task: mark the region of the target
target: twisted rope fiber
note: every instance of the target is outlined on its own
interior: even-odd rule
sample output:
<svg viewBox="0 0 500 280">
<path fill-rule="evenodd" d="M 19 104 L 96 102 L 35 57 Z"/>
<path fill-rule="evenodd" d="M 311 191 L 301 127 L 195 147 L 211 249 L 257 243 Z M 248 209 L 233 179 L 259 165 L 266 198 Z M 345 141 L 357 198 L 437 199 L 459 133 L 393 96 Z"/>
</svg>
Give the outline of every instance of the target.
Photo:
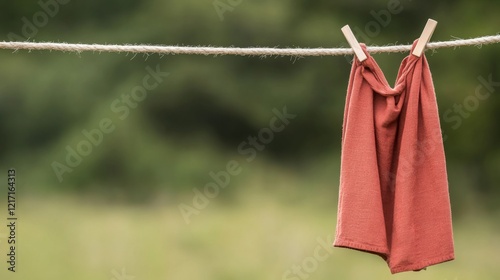
<svg viewBox="0 0 500 280">
<path fill-rule="evenodd" d="M 75 44 L 63 43 L 41 42 L 5 42 L 0 42 L 0 49 L 23 50 L 47 50 L 52 51 L 75 52 L 79 53 L 87 51 L 98 52 L 110 52 L 143 53 L 150 54 L 154 53 L 161 54 L 179 54 L 202 55 L 229 55 L 252 56 L 329 56 L 350 55 L 354 53 L 351 48 L 272 48 L 266 47 L 248 48 L 226 47 L 192 46 L 165 46 L 143 45 L 116 45 L 94 44 Z M 479 47 L 488 44 L 500 43 L 500 35 L 494 35 L 468 39 L 461 39 L 449 41 L 433 42 L 427 44 L 425 49 L 434 49 L 455 47 L 475 45 Z M 367 47 L 368 52 L 373 53 L 393 53 L 410 51 L 412 45 L 397 45 L 393 46 L 371 46 Z"/>
</svg>

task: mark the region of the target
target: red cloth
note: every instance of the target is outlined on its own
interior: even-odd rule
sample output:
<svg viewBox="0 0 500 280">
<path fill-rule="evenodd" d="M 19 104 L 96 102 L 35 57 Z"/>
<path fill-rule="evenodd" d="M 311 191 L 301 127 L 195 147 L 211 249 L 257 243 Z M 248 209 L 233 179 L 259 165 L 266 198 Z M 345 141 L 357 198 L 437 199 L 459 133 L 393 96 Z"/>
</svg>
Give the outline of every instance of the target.
<svg viewBox="0 0 500 280">
<path fill-rule="evenodd" d="M 454 259 L 454 250 L 449 195 L 444 152 L 434 88 L 427 60 L 423 54 L 420 58 L 410 54 L 403 61 L 399 70 L 395 87 L 391 88 L 378 65 L 361 44 L 368 58 L 363 63 L 355 58 L 352 67 L 345 106 L 342 141 L 341 171 L 336 235 L 334 246 L 360 250 L 379 255 L 386 260 L 392 273 L 414 270 L 420 270 L 428 266 Z"/>
</svg>

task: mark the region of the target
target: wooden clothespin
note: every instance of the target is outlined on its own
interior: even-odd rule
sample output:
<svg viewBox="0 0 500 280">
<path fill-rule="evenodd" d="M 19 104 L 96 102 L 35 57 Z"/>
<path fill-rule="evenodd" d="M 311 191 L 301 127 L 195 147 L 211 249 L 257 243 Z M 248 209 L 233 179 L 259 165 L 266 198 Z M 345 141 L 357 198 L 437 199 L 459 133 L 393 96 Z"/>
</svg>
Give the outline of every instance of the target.
<svg viewBox="0 0 500 280">
<path fill-rule="evenodd" d="M 414 50 L 413 50 L 412 54 L 418 57 L 420 57 L 423 52 L 433 33 L 436 27 L 437 23 L 438 22 L 432 19 L 428 19 L 428 20 Z"/>
<path fill-rule="evenodd" d="M 349 26 L 350 25 L 346 25 L 340 29 L 343 33 L 349 44 L 350 45 L 359 61 L 361 62 L 367 59 L 367 57 L 353 33 Z"/>
</svg>

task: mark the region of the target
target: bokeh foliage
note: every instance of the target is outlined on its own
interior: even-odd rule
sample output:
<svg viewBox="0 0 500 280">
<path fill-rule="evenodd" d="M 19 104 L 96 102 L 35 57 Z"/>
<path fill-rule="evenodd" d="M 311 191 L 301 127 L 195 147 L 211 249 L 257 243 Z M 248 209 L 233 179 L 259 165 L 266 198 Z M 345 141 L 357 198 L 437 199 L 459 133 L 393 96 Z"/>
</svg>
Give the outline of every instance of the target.
<svg viewBox="0 0 500 280">
<path fill-rule="evenodd" d="M 310 181 L 322 181 L 336 193 L 342 117 L 351 58 L 337 57 L 301 58 L 275 57 L 262 58 L 234 57 L 173 56 L 83 53 L 79 55 L 54 52 L 12 52 L 4 50 L 0 52 L 0 132 L 3 137 L 0 166 L 18 168 L 27 191 L 102 192 L 146 199 L 158 191 L 174 194 L 188 192 L 210 180 L 209 171 L 222 170 L 228 160 L 239 157 L 237 147 L 244 140 L 268 125 L 273 109 L 285 106 L 298 117 L 259 154 L 259 160 L 248 166 L 236 182 L 251 178 L 261 162 L 279 166 Z M 345 24 L 364 30 L 369 22 L 377 22 L 373 14 L 387 8 L 388 1 L 243 1 L 220 18 L 211 1 L 129 1 L 74 0 L 60 7 L 59 12 L 29 40 L 95 43 L 238 46 L 323 47 L 347 46 L 339 28 Z M 500 87 L 496 86 L 488 99 L 484 101 L 454 129 L 453 122 L 442 120 L 452 200 L 456 212 L 479 205 L 494 208 L 500 201 L 500 131 L 497 126 L 500 115 Z M 464 38 L 498 34 L 500 2 L 488 1 L 401 1 L 402 12 L 391 15 L 391 21 L 366 43 L 380 45 L 409 43 L 418 37 L 428 17 L 439 21 L 433 40 L 450 40 L 455 36 Z M 500 81 L 500 45 L 441 50 L 427 53 L 433 75 L 441 115 L 474 94 L 479 82 L 478 77 Z M 153 68 L 158 65 L 171 74 L 122 122 L 117 122 L 117 128 L 71 173 L 64 174 L 64 182 L 59 183 L 51 167 L 53 161 L 64 161 L 66 145 L 74 146 L 83 139 L 81 130 L 97 128 L 101 118 L 112 117 L 109 107 L 112 102 L 141 82 L 147 65 Z M 3 1 L 0 5 L 0 33 L 6 41 L 10 32 L 22 35 L 23 17 L 29 19 L 42 8 L 34 1 Z M 388 79 L 393 80 L 400 62 L 405 54 L 375 55 Z M 321 188 L 310 188 L 304 183 L 306 191 L 326 191 Z"/>
</svg>

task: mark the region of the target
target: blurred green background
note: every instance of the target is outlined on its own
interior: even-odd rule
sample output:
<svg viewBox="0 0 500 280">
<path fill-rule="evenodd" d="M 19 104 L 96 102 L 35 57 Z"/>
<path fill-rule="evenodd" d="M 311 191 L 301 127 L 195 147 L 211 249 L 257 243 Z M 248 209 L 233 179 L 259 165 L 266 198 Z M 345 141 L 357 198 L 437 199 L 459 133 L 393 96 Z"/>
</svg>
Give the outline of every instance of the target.
<svg viewBox="0 0 500 280">
<path fill-rule="evenodd" d="M 336 220 L 342 118 L 351 57 L 320 57 L 310 58 L 160 55 L 0 51 L 0 131 L 3 143 L 0 149 L 0 173 L 4 186 L 0 194 L 1 223 L 7 224 L 7 170 L 14 167 L 17 172 L 18 201 L 17 273 L 7 272 L 7 227 L 0 226 L 0 279 L 181 279 L 496 279 L 500 274 L 498 263 L 500 246 L 500 94 L 500 44 L 427 51 L 436 90 L 444 137 L 454 223 L 456 260 L 420 271 L 391 276 L 385 263 L 378 257 L 344 249 L 323 249 L 328 258 L 306 265 L 319 245 L 332 242 Z M 428 17 L 439 22 L 432 41 L 498 34 L 500 1 L 360 1 L 309 1 L 219 0 L 213 1 L 43 0 L 38 1 L 4 1 L 0 3 L 0 35 L 4 40 L 72 42 L 79 43 L 307 47 L 348 47 L 339 28 L 348 23 L 360 41 L 370 45 L 407 44 L 418 38 Z M 295 117 L 267 143 L 250 151 L 249 137 L 258 136 L 284 107 Z M 220 174 L 236 161 L 239 170 L 211 199 L 199 194 L 207 184 L 217 183 L 210 172 Z M 393 81 L 404 54 L 374 55 L 389 80 Z M 157 70 L 170 73 L 147 81 L 158 84 L 144 92 L 140 101 L 126 100 L 133 92 L 140 92 L 146 77 Z M 286 274 L 296 266 L 303 268 L 303 274 Z M 83 130 L 98 144 L 91 144 Z M 101 130 L 103 120 L 110 133 Z"/>
</svg>

